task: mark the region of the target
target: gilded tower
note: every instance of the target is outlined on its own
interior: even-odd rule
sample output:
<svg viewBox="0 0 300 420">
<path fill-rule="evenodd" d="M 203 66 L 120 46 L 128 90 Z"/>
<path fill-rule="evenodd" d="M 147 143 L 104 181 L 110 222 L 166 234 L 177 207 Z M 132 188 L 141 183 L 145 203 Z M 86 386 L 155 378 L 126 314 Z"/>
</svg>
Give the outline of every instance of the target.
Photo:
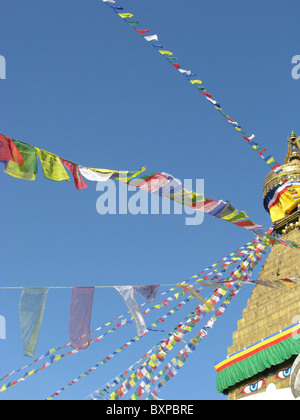
<svg viewBox="0 0 300 420">
<path fill-rule="evenodd" d="M 292 287 L 269 288 L 258 284 L 253 290 L 237 329 L 233 334 L 233 344 L 228 349 L 228 357 L 216 366 L 217 374 L 217 390 L 226 394 L 230 400 L 244 398 L 251 399 L 289 399 L 297 396 L 291 386 L 292 367 L 295 383 L 295 359 L 298 364 L 298 382 L 300 382 L 300 362 L 299 358 L 300 348 L 300 284 Z M 273 172 L 269 173 L 265 179 L 263 191 L 263 205 L 269 213 L 273 223 L 274 234 L 276 238 L 300 244 L 300 139 L 293 131 L 288 141 L 288 150 L 283 166 L 284 178 Z M 289 279 L 300 280 L 300 249 L 293 249 L 286 246 L 276 245 L 272 248 L 259 276 L 259 280 L 266 282 L 278 279 L 286 279 L 286 284 L 289 284 Z"/>
</svg>

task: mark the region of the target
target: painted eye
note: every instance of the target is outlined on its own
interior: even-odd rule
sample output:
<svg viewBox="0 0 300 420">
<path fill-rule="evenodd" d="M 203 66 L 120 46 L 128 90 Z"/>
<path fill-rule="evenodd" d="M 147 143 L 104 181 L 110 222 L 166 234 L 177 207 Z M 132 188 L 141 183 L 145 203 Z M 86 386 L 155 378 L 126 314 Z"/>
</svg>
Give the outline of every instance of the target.
<svg viewBox="0 0 300 420">
<path fill-rule="evenodd" d="M 256 382 L 253 383 L 246 386 L 241 390 L 240 394 L 247 395 L 255 392 L 262 388 L 267 383 L 265 379 L 261 379 Z"/>
<path fill-rule="evenodd" d="M 290 368 L 287 368 L 276 373 L 275 378 L 276 379 L 283 379 L 288 378 L 291 374 L 291 368 L 293 367 L 288 367 Z"/>
</svg>

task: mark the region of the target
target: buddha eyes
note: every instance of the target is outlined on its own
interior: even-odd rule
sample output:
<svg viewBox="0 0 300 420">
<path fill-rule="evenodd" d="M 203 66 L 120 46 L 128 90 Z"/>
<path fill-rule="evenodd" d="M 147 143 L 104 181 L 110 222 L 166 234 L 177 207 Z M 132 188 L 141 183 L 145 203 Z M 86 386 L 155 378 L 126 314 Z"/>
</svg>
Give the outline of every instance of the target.
<svg viewBox="0 0 300 420">
<path fill-rule="evenodd" d="M 240 391 L 240 394 L 244 395 L 248 395 L 257 391 L 267 384 L 267 383 L 266 379 L 261 379 L 257 381 L 247 385 Z"/>
<path fill-rule="evenodd" d="M 278 371 L 275 376 L 275 379 L 283 379 L 288 378 L 291 374 L 291 369 L 292 367 L 291 366 L 283 370 Z"/>
<path fill-rule="evenodd" d="M 249 384 L 242 388 L 237 394 L 238 395 L 248 395 L 258 391 L 263 387 L 269 384 L 267 378 L 262 378 L 257 381 Z M 291 366 L 284 369 L 280 370 L 274 375 L 274 379 L 277 380 L 281 380 L 290 377 L 291 373 L 292 366 Z"/>
</svg>

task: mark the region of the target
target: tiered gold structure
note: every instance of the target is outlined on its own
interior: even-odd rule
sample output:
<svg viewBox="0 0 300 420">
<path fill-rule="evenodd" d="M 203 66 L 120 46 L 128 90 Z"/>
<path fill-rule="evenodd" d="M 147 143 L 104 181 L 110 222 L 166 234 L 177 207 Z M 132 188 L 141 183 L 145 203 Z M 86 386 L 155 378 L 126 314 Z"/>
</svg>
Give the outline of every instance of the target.
<svg viewBox="0 0 300 420">
<path fill-rule="evenodd" d="M 300 320 L 300 286 L 290 288 L 272 289 L 261 285 L 257 285 L 252 292 L 251 298 L 248 300 L 247 305 L 243 312 L 243 318 L 238 321 L 238 327 L 237 331 L 233 333 L 233 342 L 232 346 L 228 348 L 228 355 L 232 354 L 269 336 L 287 327 Z M 291 277 L 300 277 L 300 251 L 279 245 L 275 245 L 272 249 L 258 278 L 265 281 L 273 279 L 279 279 Z M 294 241 L 300 245 L 300 210 L 299 206 L 290 214 L 275 224 L 275 235 L 283 240 Z M 288 152 L 282 168 L 286 174 L 289 180 L 300 180 L 300 136 L 298 139 L 293 131 L 291 136 L 288 140 L 289 144 Z M 263 194 L 264 199 L 268 191 L 282 183 L 274 172 L 272 173 L 268 174 L 265 180 Z M 236 399 L 237 390 L 244 384 L 238 384 L 229 390 L 228 399 Z M 285 386 L 289 386 L 287 380 Z"/>
</svg>

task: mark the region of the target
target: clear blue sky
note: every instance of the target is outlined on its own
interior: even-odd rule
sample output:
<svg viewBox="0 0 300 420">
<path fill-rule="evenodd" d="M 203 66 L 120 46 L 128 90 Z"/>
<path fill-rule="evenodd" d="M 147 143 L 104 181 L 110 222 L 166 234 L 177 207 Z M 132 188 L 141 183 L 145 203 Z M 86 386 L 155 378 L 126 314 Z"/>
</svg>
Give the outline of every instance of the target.
<svg viewBox="0 0 300 420">
<path fill-rule="evenodd" d="M 148 173 L 165 171 L 181 179 L 205 179 L 205 196 L 216 199 L 229 199 L 236 208 L 244 211 L 256 222 L 269 227 L 270 220 L 262 205 L 262 187 L 269 168 L 226 121 L 197 90 L 133 30 L 99 0 L 26 0 L 1 0 L 0 51 L 7 61 L 7 80 L 0 80 L 1 108 L 1 133 L 51 152 L 70 160 L 91 167 L 131 170 L 146 166 Z M 73 181 L 57 183 L 45 179 L 40 166 L 36 182 L 18 180 L 1 173 L 0 178 L 2 197 L 0 230 L 2 255 L 1 286 L 80 286 L 178 283 L 216 262 L 253 238 L 252 234 L 227 222 L 207 216 L 201 226 L 185 226 L 185 215 L 99 215 L 95 209 L 99 193 L 94 182 L 86 190 L 76 191 Z M 292 79 L 292 57 L 299 53 L 299 27 L 297 23 L 300 9 L 299 0 L 242 2 L 237 0 L 207 2 L 196 0 L 124 0 L 116 2 L 134 15 L 150 33 L 156 33 L 164 47 L 174 53 L 182 67 L 193 71 L 226 112 L 272 154 L 279 163 L 283 161 L 287 147 L 286 139 L 293 129 L 299 136 L 299 105 L 300 81 Z M 159 394 L 163 399 L 225 399 L 216 390 L 214 364 L 226 356 L 234 331 L 251 294 L 252 286 L 245 287 L 176 376 Z M 1 399 L 44 399 L 94 365 L 136 335 L 134 324 L 115 332 L 83 352 L 56 363 L 42 372 L 0 395 Z M 61 393 L 60 399 L 82 399 L 131 365 L 166 334 L 152 332 L 85 379 Z M 29 363 L 30 359 L 23 357 L 18 312 L 20 290 L 0 290 L 0 314 L 6 317 L 8 339 L 0 341 L 0 376 Z M 71 290 L 49 290 L 36 356 L 68 342 L 68 324 Z M 90 328 L 95 329 L 126 311 L 125 303 L 114 289 L 96 289 Z M 167 333 L 196 306 L 194 299 L 187 307 L 163 326 Z M 153 322 L 164 312 L 156 311 L 149 319 Z"/>
</svg>

